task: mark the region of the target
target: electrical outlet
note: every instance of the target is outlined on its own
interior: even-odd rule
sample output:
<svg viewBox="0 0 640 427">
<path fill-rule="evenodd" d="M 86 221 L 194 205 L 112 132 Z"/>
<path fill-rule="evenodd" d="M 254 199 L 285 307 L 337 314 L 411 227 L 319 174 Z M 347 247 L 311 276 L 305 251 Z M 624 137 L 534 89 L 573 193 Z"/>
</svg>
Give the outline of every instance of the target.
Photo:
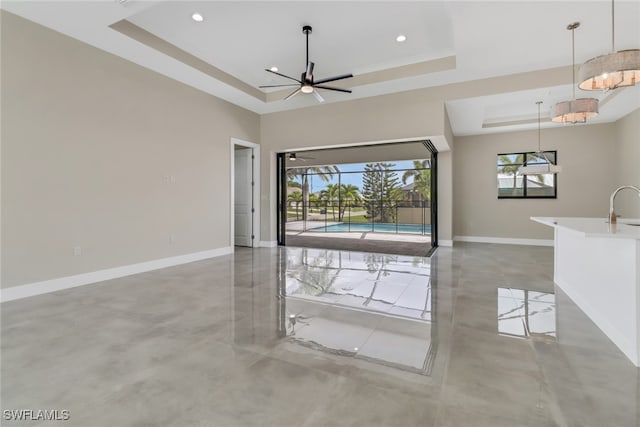
<svg viewBox="0 0 640 427">
<path fill-rule="evenodd" d="M 171 234 L 169 237 L 169 243 L 172 244 L 174 243 L 174 236 Z"/>
<path fill-rule="evenodd" d="M 79 246 L 75 246 L 73 249 L 73 254 L 74 256 L 78 256 L 82 255 L 82 248 Z"/>
</svg>

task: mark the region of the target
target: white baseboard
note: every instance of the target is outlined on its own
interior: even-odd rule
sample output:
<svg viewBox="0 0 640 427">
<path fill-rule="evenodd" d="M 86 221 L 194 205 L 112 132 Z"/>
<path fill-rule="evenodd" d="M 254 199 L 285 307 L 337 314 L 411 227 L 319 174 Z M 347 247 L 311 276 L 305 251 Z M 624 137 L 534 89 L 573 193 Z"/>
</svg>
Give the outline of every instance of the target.
<svg viewBox="0 0 640 427">
<path fill-rule="evenodd" d="M 452 247 L 453 245 L 453 240 L 438 240 L 438 246 L 447 247 Z"/>
<path fill-rule="evenodd" d="M 277 241 L 260 241 L 259 243 L 259 247 L 264 247 L 269 248 L 278 246 L 277 245 Z"/>
<path fill-rule="evenodd" d="M 538 239 L 507 238 L 496 237 L 476 236 L 455 236 L 453 241 L 466 242 L 491 243 L 498 244 L 523 245 L 536 246 L 548 246 L 553 247 L 554 243 L 554 240 Z"/>
<path fill-rule="evenodd" d="M 6 288 L 0 290 L 0 302 L 5 302 L 66 289 L 145 272 L 192 262 L 225 255 L 233 253 L 233 247 L 225 247 L 221 248 L 165 258 L 134 264 L 106 269 L 102 270 L 32 283 Z"/>
</svg>

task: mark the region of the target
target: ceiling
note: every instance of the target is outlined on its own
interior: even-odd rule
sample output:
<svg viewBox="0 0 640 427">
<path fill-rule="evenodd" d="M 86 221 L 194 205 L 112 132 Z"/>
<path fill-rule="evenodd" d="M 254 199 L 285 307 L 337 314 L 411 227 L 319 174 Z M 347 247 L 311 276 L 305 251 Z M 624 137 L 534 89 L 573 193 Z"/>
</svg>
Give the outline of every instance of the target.
<svg viewBox="0 0 640 427">
<path fill-rule="evenodd" d="M 537 127 L 537 100 L 543 100 L 542 127 L 562 126 L 548 122 L 548 111 L 554 103 L 572 99 L 571 70 L 571 33 L 565 29 L 568 23 L 578 21 L 582 24 L 576 31 L 576 63 L 580 64 L 592 57 L 611 52 L 611 3 L 607 1 L 466 1 L 392 1 L 306 1 L 284 2 L 262 1 L 106 1 L 69 2 L 3 1 L 0 7 L 4 9 L 260 114 L 318 105 L 313 96 L 301 94 L 287 101 L 282 99 L 292 90 L 257 89 L 259 85 L 284 84 L 287 80 L 267 72 L 265 68 L 277 66 L 280 72 L 297 78 L 305 69 L 305 38 L 301 30 L 303 25 L 312 25 L 313 31 L 309 38 L 310 58 L 315 64 L 315 80 L 351 72 L 355 77 L 335 84 L 353 90 L 352 94 L 322 91 L 326 104 L 392 93 L 454 84 L 481 85 L 495 77 L 550 69 L 562 74 L 551 87 L 548 79 L 536 85 L 534 76 L 529 89 L 514 92 L 494 82 L 489 93 L 471 97 L 460 95 L 445 100 L 454 135 L 466 135 L 528 129 Z M 640 107 L 640 86 L 604 93 L 577 91 L 577 97 L 597 97 L 601 99 L 600 115 L 590 123 L 612 122 Z M 640 0 L 615 2 L 615 50 L 640 48 Z M 204 15 L 204 22 L 196 23 L 190 18 L 194 11 Z M 404 44 L 394 41 L 399 33 L 408 36 Z"/>
</svg>

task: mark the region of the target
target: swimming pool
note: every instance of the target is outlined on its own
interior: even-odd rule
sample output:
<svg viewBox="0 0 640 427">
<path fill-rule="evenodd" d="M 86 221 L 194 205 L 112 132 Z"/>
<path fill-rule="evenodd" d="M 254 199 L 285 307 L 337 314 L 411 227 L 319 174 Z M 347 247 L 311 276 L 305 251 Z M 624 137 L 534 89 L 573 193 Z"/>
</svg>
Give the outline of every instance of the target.
<svg viewBox="0 0 640 427">
<path fill-rule="evenodd" d="M 384 223 L 341 223 L 327 226 L 323 226 L 310 229 L 308 231 L 322 231 L 331 232 L 350 231 L 363 232 L 367 231 L 372 232 L 390 232 L 422 234 L 423 232 L 423 225 L 419 224 L 404 224 Z M 431 233 L 431 225 L 424 225 L 424 233 Z"/>
</svg>

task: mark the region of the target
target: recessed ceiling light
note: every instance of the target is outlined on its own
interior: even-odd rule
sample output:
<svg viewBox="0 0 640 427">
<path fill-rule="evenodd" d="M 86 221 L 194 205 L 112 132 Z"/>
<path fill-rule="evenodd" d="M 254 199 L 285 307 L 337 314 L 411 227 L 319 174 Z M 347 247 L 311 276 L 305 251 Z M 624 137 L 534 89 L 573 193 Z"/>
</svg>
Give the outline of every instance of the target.
<svg viewBox="0 0 640 427">
<path fill-rule="evenodd" d="M 274 66 L 273 65 L 270 69 L 271 71 L 276 72 L 278 71 L 278 67 Z"/>
<path fill-rule="evenodd" d="M 192 19 L 196 22 L 203 22 L 204 20 L 204 16 L 199 13 L 193 13 L 192 15 Z"/>
<path fill-rule="evenodd" d="M 402 42 L 406 41 L 407 37 L 405 35 L 401 34 L 396 37 L 396 41 L 401 43 Z"/>
</svg>

